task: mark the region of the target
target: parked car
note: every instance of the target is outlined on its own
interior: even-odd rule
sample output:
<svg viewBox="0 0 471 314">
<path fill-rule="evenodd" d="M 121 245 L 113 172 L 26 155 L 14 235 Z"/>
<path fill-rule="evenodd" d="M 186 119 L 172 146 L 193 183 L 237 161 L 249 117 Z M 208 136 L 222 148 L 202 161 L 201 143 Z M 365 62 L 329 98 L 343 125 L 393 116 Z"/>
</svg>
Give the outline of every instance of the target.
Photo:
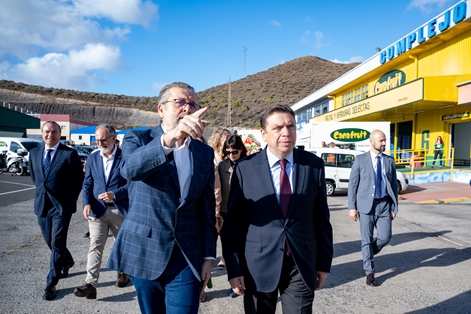
<svg viewBox="0 0 471 314">
<path fill-rule="evenodd" d="M 89 146 L 70 146 L 79 152 L 80 153 L 86 154 L 88 155 L 92 152 L 93 152 L 94 149 Z"/>
<path fill-rule="evenodd" d="M 0 151 L 6 151 L 6 157 L 8 161 L 14 158 L 18 159 L 22 158 L 27 168 L 29 165 L 29 151 L 34 148 L 44 145 L 44 142 L 39 140 L 29 138 L 13 137 L 0 137 Z M 26 154 L 21 154 L 21 156 L 17 154 L 17 150 L 26 151 Z"/>
<path fill-rule="evenodd" d="M 318 149 L 309 151 L 315 154 L 324 160 L 325 168 L 325 177 L 327 193 L 328 196 L 332 196 L 335 192 L 336 189 L 347 189 L 352 166 L 356 156 L 365 152 L 361 151 L 343 149 L 320 148 Z M 408 180 L 403 173 L 396 171 L 399 194 L 407 189 L 408 185 Z"/>
</svg>

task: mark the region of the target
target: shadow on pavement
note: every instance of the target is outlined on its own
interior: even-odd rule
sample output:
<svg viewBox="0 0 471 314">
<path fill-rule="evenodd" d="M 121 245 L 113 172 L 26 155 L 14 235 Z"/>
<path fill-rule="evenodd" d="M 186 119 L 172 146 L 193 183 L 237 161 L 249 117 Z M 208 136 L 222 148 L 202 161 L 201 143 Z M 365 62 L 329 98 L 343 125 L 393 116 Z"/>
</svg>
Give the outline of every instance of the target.
<svg viewBox="0 0 471 314">
<path fill-rule="evenodd" d="M 375 257 L 375 263 L 377 272 L 381 272 L 385 270 L 392 270 L 389 273 L 376 277 L 376 282 L 380 285 L 389 279 L 408 272 L 412 270 L 424 267 L 447 267 L 471 259 L 471 248 L 460 249 L 450 248 L 444 249 L 428 249 L 418 250 L 389 254 L 378 253 Z M 362 261 L 360 256 L 360 260 L 333 266 L 331 270 L 331 276 L 329 278 L 329 286 L 337 286 L 365 277 L 362 265 Z M 387 252 L 387 246 L 382 250 Z"/>
<path fill-rule="evenodd" d="M 447 300 L 423 309 L 407 312 L 407 314 L 419 314 L 442 313 L 469 313 L 470 309 L 471 290 L 465 292 Z"/>
</svg>

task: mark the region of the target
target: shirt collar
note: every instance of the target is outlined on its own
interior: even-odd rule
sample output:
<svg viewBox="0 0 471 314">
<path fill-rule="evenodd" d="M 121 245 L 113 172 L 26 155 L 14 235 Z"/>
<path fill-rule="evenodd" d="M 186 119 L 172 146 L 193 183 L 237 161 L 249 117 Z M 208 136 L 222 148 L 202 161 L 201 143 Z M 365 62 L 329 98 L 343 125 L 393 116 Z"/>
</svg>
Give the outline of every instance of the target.
<svg viewBox="0 0 471 314">
<path fill-rule="evenodd" d="M 57 144 L 52 147 L 48 148 L 46 147 L 48 146 L 43 146 L 45 147 L 45 151 L 49 150 L 47 149 L 52 149 L 53 151 L 57 150 L 58 147 L 60 143 L 59 141 Z"/>
<path fill-rule="evenodd" d="M 371 150 L 370 149 L 370 154 L 372 159 L 376 158 L 378 156 L 382 157 L 382 153 L 378 154 L 376 154 Z"/>
<path fill-rule="evenodd" d="M 279 158 L 270 152 L 269 148 L 267 146 L 266 152 L 267 150 L 267 155 L 270 168 L 271 168 L 281 159 Z M 294 160 L 293 153 L 292 151 L 285 159 L 292 165 L 294 164 Z"/>
</svg>

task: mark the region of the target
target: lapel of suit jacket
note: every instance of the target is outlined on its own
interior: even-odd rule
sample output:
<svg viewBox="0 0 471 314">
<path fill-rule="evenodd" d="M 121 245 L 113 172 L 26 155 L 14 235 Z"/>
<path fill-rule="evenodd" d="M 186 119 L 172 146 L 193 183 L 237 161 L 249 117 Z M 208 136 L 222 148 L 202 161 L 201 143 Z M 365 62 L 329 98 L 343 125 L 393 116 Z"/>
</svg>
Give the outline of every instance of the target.
<svg viewBox="0 0 471 314">
<path fill-rule="evenodd" d="M 368 174 L 372 179 L 373 185 L 375 181 L 375 174 L 374 167 L 370 151 L 369 151 L 364 154 L 365 161 L 368 166 L 366 168 L 369 173 Z"/>
<path fill-rule="evenodd" d="M 38 149 L 34 152 L 37 152 L 30 158 L 33 158 L 33 164 L 35 165 L 34 174 L 36 177 L 42 181 L 45 179 L 44 176 L 43 162 L 45 150 L 47 149 L 43 145 L 42 149 Z"/>
<path fill-rule="evenodd" d="M 97 172 L 98 178 L 95 178 L 105 183 L 104 184 L 106 185 L 107 182 L 105 180 L 105 168 L 103 164 L 103 160 L 99 150 L 88 157 L 94 159 L 94 163 L 97 170 Z"/>
<path fill-rule="evenodd" d="M 201 167 L 197 165 L 203 165 L 204 161 L 204 154 L 196 149 L 197 146 L 196 143 L 191 143 L 195 141 L 191 139 L 190 138 L 189 145 L 189 149 L 191 168 L 191 179 L 187 197 L 194 191 L 196 190 L 194 186 L 197 182 L 197 181 L 200 177 Z"/>
<path fill-rule="evenodd" d="M 168 172 L 170 177 L 174 183 L 178 191 L 179 195 L 181 195 L 179 182 L 178 179 L 178 174 L 174 158 L 173 151 L 165 157 L 168 159 L 164 166 L 165 168 Z M 150 131 L 152 132 L 150 133 L 151 137 L 156 138 L 160 138 L 164 133 L 161 125 L 159 125 Z"/>
<path fill-rule="evenodd" d="M 305 166 L 300 164 L 300 157 L 296 149 L 294 150 L 293 159 L 294 166 L 293 173 L 293 191 L 287 216 L 287 218 L 291 217 L 296 209 L 297 205 L 305 187 L 305 181 L 306 171 Z"/>
<path fill-rule="evenodd" d="M 259 159 L 258 168 L 260 171 L 260 183 L 261 181 L 260 187 L 261 191 L 260 195 L 266 195 L 271 207 L 276 212 L 280 219 L 285 220 L 280 205 L 276 196 L 276 192 L 275 188 L 273 184 L 273 180 L 270 167 L 268 160 L 267 154 L 266 150 L 269 148 L 265 148 L 262 152 L 258 154 Z M 253 172 L 256 173 L 256 170 Z"/>
</svg>

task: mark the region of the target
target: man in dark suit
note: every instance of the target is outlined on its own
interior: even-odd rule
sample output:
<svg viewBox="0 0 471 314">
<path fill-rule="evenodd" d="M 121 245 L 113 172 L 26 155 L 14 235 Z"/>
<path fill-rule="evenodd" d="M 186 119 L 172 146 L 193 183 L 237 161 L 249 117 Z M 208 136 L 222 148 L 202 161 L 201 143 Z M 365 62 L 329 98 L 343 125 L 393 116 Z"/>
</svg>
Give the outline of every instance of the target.
<svg viewBox="0 0 471 314">
<path fill-rule="evenodd" d="M 61 131 L 59 124 L 53 121 L 46 121 L 42 127 L 42 136 L 45 143 L 44 147 L 35 148 L 30 151 L 30 175 L 36 187 L 34 206 L 35 213 L 38 217 L 38 221 L 44 239 L 51 250 L 50 270 L 46 280 L 46 288 L 42 299 L 51 300 L 56 296 L 56 286 L 60 278 L 67 277 L 70 268 L 74 265 L 74 261 L 67 247 L 67 235 L 72 214 L 76 212 L 76 204 L 81 188 L 83 180 L 82 164 L 78 155 L 77 151 L 60 143 Z"/>
<path fill-rule="evenodd" d="M 363 261 L 363 267 L 367 276 L 366 279 L 366 284 L 370 286 L 376 286 L 375 276 L 374 255 L 380 252 L 383 247 L 390 241 L 392 234 L 392 221 L 395 217 L 398 211 L 398 188 L 395 163 L 393 158 L 387 155 L 383 154 L 386 146 L 386 137 L 384 133 L 379 130 L 374 130 L 370 136 L 370 141 L 371 147 L 370 151 L 357 156 L 352 167 L 348 188 L 348 199 L 349 215 L 352 220 L 360 219 L 361 242 L 361 246 Z M 375 226 L 377 230 L 377 238 L 372 238 Z"/>
<path fill-rule="evenodd" d="M 160 92 L 158 110 L 163 122 L 153 130 L 128 132 L 123 139 L 123 161 L 121 173 L 128 181 L 130 207 L 114 245 L 108 261 L 108 267 L 130 275 L 134 284 L 141 312 L 147 313 L 198 313 L 200 293 L 210 278 L 212 262 L 215 258 L 217 233 L 215 226 L 214 167 L 214 154 L 212 148 L 197 139 L 202 135 L 206 123 L 199 118 L 208 108 L 199 109 L 197 97 L 193 88 L 186 83 L 176 82 L 164 86 Z"/>
<path fill-rule="evenodd" d="M 116 131 L 112 125 L 102 124 L 96 127 L 95 134 L 96 142 L 99 148 L 99 152 L 94 152 L 87 158 L 85 179 L 82 187 L 83 207 L 83 216 L 89 222 L 90 238 L 90 246 L 87 257 L 85 286 L 74 289 L 74 294 L 79 297 L 85 297 L 89 299 L 95 299 L 97 294 L 97 288 L 103 252 L 110 228 L 115 239 L 129 207 L 127 181 L 119 174 L 122 161 L 121 150 L 115 143 L 116 137 Z M 118 272 L 117 287 L 125 287 L 129 280 L 128 275 Z"/>
<path fill-rule="evenodd" d="M 281 298 L 283 313 L 312 313 L 314 290 L 323 287 L 330 269 L 333 255 L 332 231 L 326 193 L 324 166 L 323 161 L 313 154 L 302 150 L 294 149 L 296 138 L 296 125 L 294 113 L 289 106 L 274 106 L 267 109 L 260 119 L 262 136 L 268 146 L 261 152 L 250 155 L 236 163 L 232 177 L 228 211 L 222 230 L 223 251 L 230 284 L 235 293 L 244 296 L 245 313 L 275 313 L 278 294 Z"/>
</svg>

